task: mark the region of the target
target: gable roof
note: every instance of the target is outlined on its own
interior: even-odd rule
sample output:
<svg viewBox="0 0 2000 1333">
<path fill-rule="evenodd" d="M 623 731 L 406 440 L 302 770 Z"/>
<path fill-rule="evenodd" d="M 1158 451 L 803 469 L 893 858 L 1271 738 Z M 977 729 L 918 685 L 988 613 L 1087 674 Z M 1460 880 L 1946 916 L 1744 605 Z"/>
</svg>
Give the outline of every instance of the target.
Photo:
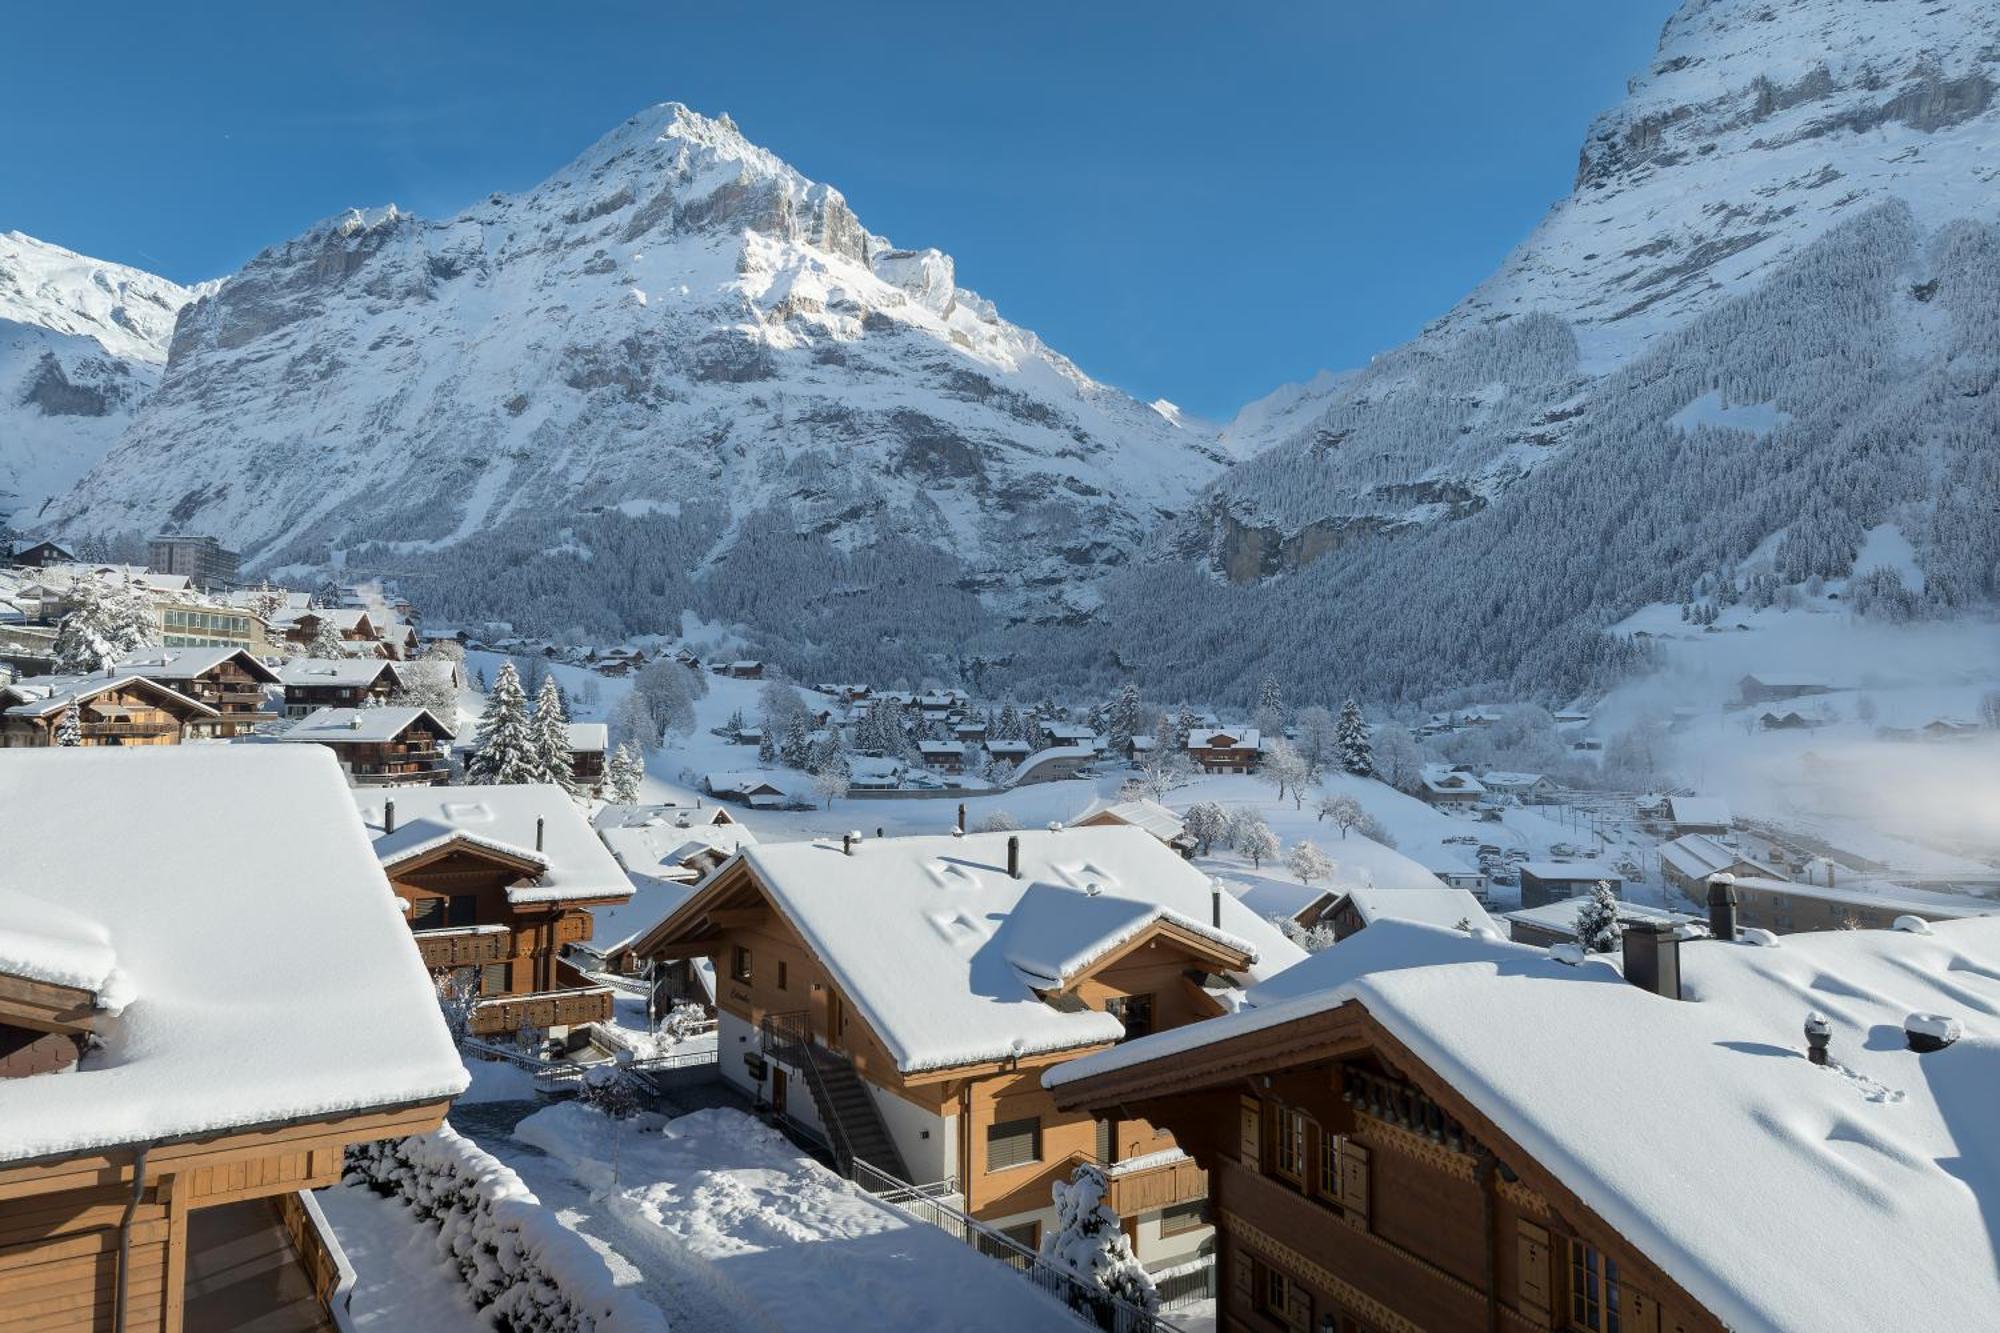
<svg viewBox="0 0 2000 1333">
<path fill-rule="evenodd" d="M 1729 826 L 1732 821 L 1730 810 L 1726 802 L 1718 798 L 1706 798 L 1677 796 L 1669 798 L 1667 804 L 1671 822 L 1677 825 L 1689 824 Z"/>
<path fill-rule="evenodd" d="M 608 748 L 608 725 L 604 723 L 582 722 L 567 723 L 567 745 L 572 752 L 605 752 Z"/>
<path fill-rule="evenodd" d="M 1658 854 L 1662 862 L 1690 880 L 1699 880 L 1738 864 L 1755 866 L 1773 878 L 1779 878 L 1774 870 L 1706 834 L 1690 833 L 1679 837 L 1658 847 Z"/>
<path fill-rule="evenodd" d="M 265 683 L 276 683 L 281 679 L 278 674 L 245 649 L 222 647 L 188 647 L 184 648 L 145 648 L 130 653 L 113 664 L 112 671 L 120 676 L 140 676 L 161 682 L 194 680 L 234 659 L 250 675 Z"/>
<path fill-rule="evenodd" d="M 87 1052 L 72 1072 L 8 1080 L 0 1094 L 0 1161 L 12 1162 L 439 1099 L 462 1091 L 467 1078 L 438 1014 L 435 995 L 391 892 L 363 837 L 337 764 L 323 751 L 235 745 L 18 750 L 0 764 L 0 807 L 8 811 L 7 853 L 0 863 L 0 951 L 35 953 L 44 969 L 58 964 L 103 1003 L 115 969 L 124 979 L 118 1018 L 94 1025 L 103 1048 Z M 282 966 L 231 966 L 217 957 L 218 939 L 246 958 L 285 960 Z M 106 810 L 116 810 L 116 836 L 105 836 Z M 24 933 L 56 941 L 21 949 Z"/>
<path fill-rule="evenodd" d="M 400 682 L 399 665 L 387 659 L 371 657 L 367 658 L 294 658 L 281 663 L 276 669 L 278 680 L 286 686 L 317 686 L 371 687 L 386 672 L 394 682 Z"/>
<path fill-rule="evenodd" d="M 219 717 L 219 712 L 208 705 L 179 693 L 168 686 L 142 676 L 108 676 L 97 674 L 35 677 L 0 686 L 0 711 L 28 717 L 42 717 L 52 715 L 109 691 L 124 688 L 136 688 L 171 708 L 184 710 L 196 716 Z"/>
<path fill-rule="evenodd" d="M 1352 905 L 1363 921 L 1371 926 L 1383 920 L 1414 921 L 1456 930 L 1460 921 L 1467 921 L 1471 929 L 1484 929 L 1498 933 L 1500 928 L 1474 895 L 1462 888 L 1387 889 L 1371 887 L 1356 887 L 1345 891 L 1340 898 Z M 1333 910 L 1340 909 L 1338 899 Z"/>
<path fill-rule="evenodd" d="M 1183 1083 L 1194 1051 L 1356 1003 L 1519 1148 L 1732 1329 L 1983 1326 L 2000 1305 L 2000 1124 L 1987 1109 L 2000 1069 L 2000 918 L 1937 923 L 1929 932 L 1833 931 L 1783 937 L 1775 948 L 1697 939 L 1680 948 L 1685 1001 L 1668 1000 L 1625 983 L 1608 959 L 1568 967 L 1535 950 L 1410 923 L 1384 923 L 1327 950 L 1250 996 L 1251 1009 L 1129 1043 L 1044 1072 L 1052 1088 L 1147 1063 Z M 1921 1055 L 1904 1047 L 1898 1031 L 1912 1012 L 1951 1015 L 1965 1033 L 1947 1049 Z M 1831 1067 L 1810 1065 L 1799 1028 L 1809 1008 L 1832 1022 Z M 1636 1150 L 1634 1144 L 1672 1142 L 1688 1123 L 1704 1127 L 1696 1154 Z M 1619 1033 L 1593 1048 L 1586 1077 L 1572 1077 L 1578 1031 Z"/>
<path fill-rule="evenodd" d="M 1258 728 L 1195 728 L 1188 731 L 1187 748 L 1210 748 L 1219 744 L 1227 748 L 1241 748 L 1254 749 L 1261 748 L 1261 736 Z"/>
<path fill-rule="evenodd" d="M 403 787 L 392 791 L 358 790 L 351 795 L 378 858 L 388 870 L 456 844 L 494 851 L 529 868 L 532 877 L 507 887 L 509 903 L 522 904 L 631 896 L 632 884 L 574 803 L 561 788 L 549 784 Z M 395 830 L 385 829 L 387 801 L 395 804 Z"/>
<path fill-rule="evenodd" d="M 384 706 L 373 708 L 322 707 L 299 721 L 277 738 L 281 741 L 330 744 L 387 742 L 396 739 L 420 719 L 426 719 L 440 736 L 451 737 L 452 730 L 427 709 L 416 707 Z"/>
<path fill-rule="evenodd" d="M 1167 924 L 1212 947 L 1248 956 L 1242 976 L 1255 981 L 1303 957 L 1303 952 L 1225 893 L 1220 931 L 1209 924 L 1214 906 L 1208 877 L 1140 829 L 1111 827 L 863 840 L 847 856 L 836 841 L 752 845 L 710 879 L 707 887 L 641 940 L 641 951 L 699 923 L 737 875 L 748 875 L 821 960 L 904 1074 L 1103 1044 L 1123 1036 L 1119 1020 L 1098 1010 L 1058 1010 L 1039 993 L 1109 954 L 1156 923 Z M 1021 878 L 1006 874 L 1008 838 L 1019 838 Z"/>
<path fill-rule="evenodd" d="M 1161 841 L 1170 843 L 1184 834 L 1184 822 L 1181 816 L 1159 802 L 1148 798 L 1114 802 L 1096 799 L 1071 824 L 1082 826 L 1094 823 L 1111 822 L 1141 828 Z"/>
</svg>

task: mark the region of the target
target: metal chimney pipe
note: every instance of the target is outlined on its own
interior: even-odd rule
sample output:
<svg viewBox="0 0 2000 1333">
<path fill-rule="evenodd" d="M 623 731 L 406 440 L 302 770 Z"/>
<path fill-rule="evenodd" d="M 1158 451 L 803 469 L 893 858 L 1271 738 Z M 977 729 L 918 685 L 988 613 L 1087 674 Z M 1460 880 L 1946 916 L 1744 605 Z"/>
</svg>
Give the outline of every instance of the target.
<svg viewBox="0 0 2000 1333">
<path fill-rule="evenodd" d="M 1220 930 L 1221 926 L 1223 887 L 1218 879 L 1211 881 L 1211 923 L 1213 928 Z"/>
<path fill-rule="evenodd" d="M 967 807 L 963 802 L 957 805 L 957 830 L 962 833 L 967 830 Z"/>
<path fill-rule="evenodd" d="M 1010 878 L 1020 879 L 1020 838 L 1016 835 L 1010 835 L 1007 842 L 1007 872 Z"/>
<path fill-rule="evenodd" d="M 384 833 L 394 833 L 396 825 L 395 802 L 393 798 L 389 798 L 385 800 L 384 813 Z"/>
<path fill-rule="evenodd" d="M 852 854 L 853 837 L 851 833 L 842 834 L 842 849 L 844 855 L 851 856 Z"/>
<path fill-rule="evenodd" d="M 1714 939 L 1733 942 L 1738 936 L 1737 920 L 1738 898 L 1734 885 L 1735 877 L 1727 872 L 1722 872 L 1709 877 L 1707 895 L 1710 931 Z"/>
<path fill-rule="evenodd" d="M 544 849 L 545 818 L 537 817 L 536 824 L 535 849 L 538 853 Z"/>
</svg>

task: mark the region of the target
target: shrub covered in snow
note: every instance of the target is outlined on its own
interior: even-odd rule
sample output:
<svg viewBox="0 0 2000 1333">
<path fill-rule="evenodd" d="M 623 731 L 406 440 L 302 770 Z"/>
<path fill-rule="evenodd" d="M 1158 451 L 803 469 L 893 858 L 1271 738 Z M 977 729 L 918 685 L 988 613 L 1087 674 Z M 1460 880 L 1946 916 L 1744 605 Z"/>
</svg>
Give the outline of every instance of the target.
<svg viewBox="0 0 2000 1333">
<path fill-rule="evenodd" d="M 1592 952 L 1607 953 L 1617 949 L 1622 933 L 1617 912 L 1618 900 L 1607 882 L 1599 880 L 1588 897 L 1583 899 L 1577 913 L 1576 928 L 1578 942 Z"/>
<path fill-rule="evenodd" d="M 1097 1166 L 1077 1166 L 1070 1181 L 1055 1181 L 1052 1191 L 1058 1222 L 1042 1242 L 1042 1259 L 1080 1283 L 1083 1290 L 1075 1295 L 1104 1328 L 1114 1326 L 1109 1317 L 1115 1308 L 1107 1297 L 1123 1301 L 1150 1314 L 1158 1309 L 1158 1292 L 1150 1275 L 1134 1254 L 1117 1215 L 1107 1201 L 1109 1180 Z"/>
<path fill-rule="evenodd" d="M 346 1180 L 407 1202 L 422 1219 L 437 1226 L 439 1251 L 456 1265 L 475 1303 L 502 1333 L 667 1333 L 667 1322 L 659 1310 L 633 1293 L 617 1287 L 603 1259 L 578 1235 L 561 1224 L 512 1170 L 445 1125 L 436 1133 L 351 1147 L 346 1154 Z"/>
</svg>

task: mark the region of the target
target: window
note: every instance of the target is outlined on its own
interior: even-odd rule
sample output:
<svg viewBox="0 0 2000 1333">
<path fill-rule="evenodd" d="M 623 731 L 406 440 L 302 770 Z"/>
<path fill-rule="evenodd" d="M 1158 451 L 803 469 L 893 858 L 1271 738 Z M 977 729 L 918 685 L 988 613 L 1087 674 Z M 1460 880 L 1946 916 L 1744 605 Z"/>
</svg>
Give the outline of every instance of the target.
<svg viewBox="0 0 2000 1333">
<path fill-rule="evenodd" d="M 471 926 L 477 923 L 478 900 L 476 895 L 464 894 L 455 894 L 450 897 L 446 924 L 453 927 Z"/>
<path fill-rule="evenodd" d="M 1124 1026 L 1124 1041 L 1148 1035 L 1153 1031 L 1153 998 L 1150 994 L 1109 999 L 1106 1003 L 1106 1012 L 1118 1018 Z"/>
<path fill-rule="evenodd" d="M 444 903 L 442 899 L 431 897 L 411 899 L 407 919 L 412 929 L 425 929 L 437 926 Z"/>
<path fill-rule="evenodd" d="M 1620 1292 L 1617 1264 L 1580 1240 L 1570 1240 L 1570 1266 L 1571 1328 L 1589 1333 L 1620 1333 Z"/>
<path fill-rule="evenodd" d="M 780 959 L 777 964 L 776 987 L 782 991 L 788 989 L 788 966 L 786 961 Z"/>
<path fill-rule="evenodd" d="M 1205 1225 L 1205 1201 L 1196 1200 L 1172 1205 L 1162 1209 L 1160 1217 L 1161 1232 L 1163 1236 L 1173 1236 L 1197 1229 Z"/>
<path fill-rule="evenodd" d="M 752 980 L 752 967 L 751 952 L 747 947 L 738 945 L 733 948 L 732 957 L 731 975 L 734 980 L 747 983 Z"/>
<path fill-rule="evenodd" d="M 1311 1327 L 1311 1304 L 1309 1292 L 1276 1269 L 1254 1258 L 1251 1262 L 1253 1281 L 1253 1302 L 1257 1311 L 1287 1328 L 1303 1333 Z"/>
<path fill-rule="evenodd" d="M 1342 1196 L 1342 1159 L 1345 1140 L 1341 1135 L 1322 1133 L 1318 1136 L 1320 1147 L 1318 1189 L 1323 1196 L 1338 1203 Z"/>
<path fill-rule="evenodd" d="M 509 978 L 510 966 L 505 961 L 485 964 L 480 970 L 480 979 L 479 988 L 482 995 L 499 995 L 507 993 L 509 989 Z"/>
<path fill-rule="evenodd" d="M 1275 1109 L 1275 1129 L 1272 1148 L 1272 1164 L 1275 1171 L 1299 1184 L 1304 1185 L 1305 1169 L 1306 1118 L 1301 1112 L 1280 1106 Z"/>
<path fill-rule="evenodd" d="M 993 1123 L 987 1130 L 986 1169 L 990 1172 L 1004 1170 L 1039 1161 L 1041 1154 L 1041 1127 L 1038 1118 L 1030 1118 Z"/>
</svg>

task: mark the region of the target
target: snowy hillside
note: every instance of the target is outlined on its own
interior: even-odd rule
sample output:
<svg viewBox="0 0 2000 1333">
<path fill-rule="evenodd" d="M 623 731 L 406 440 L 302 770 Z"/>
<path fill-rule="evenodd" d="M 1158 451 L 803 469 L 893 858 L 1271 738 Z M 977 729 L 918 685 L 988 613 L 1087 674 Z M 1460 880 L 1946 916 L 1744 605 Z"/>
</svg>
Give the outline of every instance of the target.
<svg viewBox="0 0 2000 1333">
<path fill-rule="evenodd" d="M 1231 429 L 1278 442 L 1223 476 L 1162 541 L 1179 563 L 1151 562 L 1110 600 L 1135 614 L 1111 629 L 1127 658 L 1168 663 L 1167 691 L 1202 695 L 1254 677 L 1242 655 L 1255 650 L 1302 684 L 1403 698 L 1492 684 L 1554 698 L 1621 664 L 1594 636 L 1645 601 L 1685 599 L 1700 579 L 1785 531 L 1787 577 L 1845 574 L 1864 528 L 1897 521 L 1915 546 L 1930 612 L 1954 614 L 1995 596 L 1996 539 L 1978 514 L 2000 487 L 1990 443 L 2000 422 L 2000 230 L 2000 10 L 1987 3 L 1691 0 L 1667 26 L 1656 63 L 1587 134 L 1576 189 L 1490 279 L 1429 331 L 1352 375 L 1280 392 Z M 1216 653 L 1191 653 L 1175 625 L 1212 622 Z"/>
<path fill-rule="evenodd" d="M 26 523 L 43 501 L 66 490 L 115 443 L 139 403 L 158 381 L 179 310 L 214 286 L 187 288 L 142 271 L 92 259 L 12 231 L 0 234 L 0 518 L 14 510 L 17 522 Z"/>
<path fill-rule="evenodd" d="M 606 541 L 644 547 L 676 578 L 691 568 L 738 583 L 784 548 L 822 568 L 867 552 L 953 597 L 972 592 L 1003 614 L 1062 621 L 1092 609 L 1095 574 L 1118 563 L 1222 466 L 1214 439 L 1096 382 L 957 282 L 951 258 L 935 250 L 902 250 L 866 230 L 840 195 L 747 141 L 733 124 L 669 103 L 634 116 L 544 183 L 520 196 L 494 195 L 446 221 L 426 221 L 390 208 L 342 215 L 260 255 L 184 325 L 161 386 L 118 449 L 59 505 L 55 525 L 66 533 L 141 530 L 172 520 L 222 534 L 264 568 L 333 557 L 418 577 L 449 547 L 454 571 L 478 572 L 495 543 L 517 542 L 544 586 L 583 574 Z M 571 616 L 646 619 L 597 575 Z M 451 589 L 484 587 L 453 573 Z M 851 582 L 880 588 L 880 570 Z"/>
</svg>

